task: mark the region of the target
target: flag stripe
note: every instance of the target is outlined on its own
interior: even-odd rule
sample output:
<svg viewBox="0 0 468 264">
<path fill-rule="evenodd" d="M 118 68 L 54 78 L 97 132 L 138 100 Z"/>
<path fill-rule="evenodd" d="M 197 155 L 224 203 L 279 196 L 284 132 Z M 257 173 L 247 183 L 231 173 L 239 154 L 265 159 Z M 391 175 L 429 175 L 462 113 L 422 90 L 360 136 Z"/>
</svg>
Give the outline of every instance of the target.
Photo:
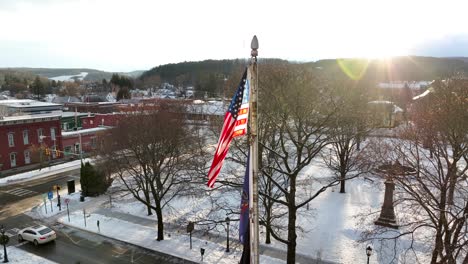
<svg viewBox="0 0 468 264">
<path fill-rule="evenodd" d="M 208 186 L 212 188 L 221 169 L 225 158 L 228 152 L 230 144 L 233 138 L 239 136 L 247 134 L 247 128 L 249 104 L 249 91 L 250 93 L 249 82 L 247 79 L 247 69 L 246 69 L 235 94 L 231 101 L 229 108 L 225 115 L 220 137 L 218 141 L 217 149 L 216 149 L 212 164 L 208 173 Z"/>
</svg>

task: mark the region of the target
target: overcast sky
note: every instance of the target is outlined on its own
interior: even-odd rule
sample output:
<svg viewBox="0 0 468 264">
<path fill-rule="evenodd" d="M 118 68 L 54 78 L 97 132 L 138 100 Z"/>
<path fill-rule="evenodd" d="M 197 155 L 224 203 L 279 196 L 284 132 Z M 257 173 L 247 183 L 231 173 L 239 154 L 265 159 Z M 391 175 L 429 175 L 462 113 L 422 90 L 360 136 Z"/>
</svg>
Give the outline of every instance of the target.
<svg viewBox="0 0 468 264">
<path fill-rule="evenodd" d="M 148 69 L 161 64 L 210 59 L 247 58 L 250 53 L 250 42 L 253 35 L 257 35 L 260 43 L 259 56 L 280 58 L 298 61 L 309 61 L 325 58 L 348 57 L 377 57 L 395 55 L 468 56 L 468 1 L 365 0 L 271 1 L 236 0 L 232 1 L 170 0 L 0 0 L 0 67 L 83 67 L 111 71 L 127 71 Z"/>
</svg>

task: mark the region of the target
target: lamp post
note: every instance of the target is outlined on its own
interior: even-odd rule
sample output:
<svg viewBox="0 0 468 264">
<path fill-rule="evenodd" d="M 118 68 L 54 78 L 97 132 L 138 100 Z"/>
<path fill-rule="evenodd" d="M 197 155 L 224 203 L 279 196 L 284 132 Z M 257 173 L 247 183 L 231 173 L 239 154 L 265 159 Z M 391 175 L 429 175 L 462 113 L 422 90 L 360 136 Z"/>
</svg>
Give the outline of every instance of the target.
<svg viewBox="0 0 468 264">
<path fill-rule="evenodd" d="M 367 264 L 369 264 L 370 257 L 372 254 L 373 249 L 372 249 L 371 245 L 368 245 L 366 249 L 367 260 Z"/>
<path fill-rule="evenodd" d="M 229 234 L 230 218 L 228 217 L 226 217 L 225 222 L 226 220 L 227 228 L 227 244 L 225 253 L 226 252 L 230 252 L 229 245 Z"/>
<path fill-rule="evenodd" d="M 58 185 L 56 185 L 57 199 L 57 206 L 59 207 L 59 211 L 61 211 L 61 198 L 59 192 L 59 190 L 62 188 Z"/>
<path fill-rule="evenodd" d="M 3 224 L 0 229 L 0 235 L 1 233 L 0 240 L 0 244 L 3 245 L 4 249 L 4 259 L 3 263 L 5 263 L 9 262 L 7 253 L 6 248 L 6 243 L 7 245 L 9 241 L 9 237 L 5 235 L 5 232 Z"/>
</svg>

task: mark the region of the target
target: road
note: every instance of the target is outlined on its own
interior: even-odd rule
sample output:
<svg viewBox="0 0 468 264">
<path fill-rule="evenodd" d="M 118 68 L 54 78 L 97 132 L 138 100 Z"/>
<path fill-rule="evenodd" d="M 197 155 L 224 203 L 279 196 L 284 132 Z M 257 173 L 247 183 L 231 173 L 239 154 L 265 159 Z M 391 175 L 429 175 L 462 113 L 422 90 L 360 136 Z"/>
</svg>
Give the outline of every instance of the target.
<svg viewBox="0 0 468 264">
<path fill-rule="evenodd" d="M 142 264 L 151 263 L 192 263 L 192 262 L 176 258 L 172 256 L 151 251 L 84 231 L 64 226 L 59 224 L 51 227 L 57 232 L 57 239 L 54 243 L 50 243 L 36 247 L 30 243 L 26 242 L 19 244 L 16 238 L 17 232 L 21 229 L 34 224 L 43 224 L 39 221 L 31 218 L 24 213 L 42 201 L 41 195 L 51 190 L 53 185 L 59 185 L 65 188 L 68 180 L 74 180 L 79 183 L 79 169 L 64 173 L 60 173 L 50 177 L 13 185 L 0 187 L 0 224 L 4 224 L 7 235 L 11 237 L 9 246 L 15 245 L 24 250 L 58 263 L 74 264 L 78 263 L 82 264 L 133 263 Z"/>
</svg>

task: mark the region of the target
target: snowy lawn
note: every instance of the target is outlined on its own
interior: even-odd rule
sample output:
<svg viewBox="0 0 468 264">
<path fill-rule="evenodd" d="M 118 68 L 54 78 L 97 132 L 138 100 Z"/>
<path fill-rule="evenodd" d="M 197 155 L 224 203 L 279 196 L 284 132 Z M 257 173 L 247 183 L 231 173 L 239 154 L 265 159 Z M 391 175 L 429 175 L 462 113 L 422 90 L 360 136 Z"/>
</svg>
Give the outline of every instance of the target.
<svg viewBox="0 0 468 264">
<path fill-rule="evenodd" d="M 7 247 L 7 252 L 9 261 L 8 263 L 29 264 L 52 264 L 56 263 L 25 251 L 13 246 L 9 246 L 11 247 Z M 3 260 L 3 250 L 2 248 L 0 255 L 0 259 Z"/>
<path fill-rule="evenodd" d="M 6 186 L 4 185 L 14 184 L 30 180 L 38 179 L 50 176 L 59 173 L 80 168 L 81 164 L 79 159 L 74 161 L 68 162 L 44 168 L 27 172 L 21 173 L 6 177 L 0 179 L 0 186 Z M 83 162 L 90 161 L 91 163 L 91 159 L 84 159 Z"/>
<path fill-rule="evenodd" d="M 364 263 L 368 260 L 365 251 L 367 243 L 359 243 L 363 230 L 359 216 L 370 211 L 375 211 L 379 212 L 383 202 L 384 190 L 383 178 L 375 177 L 368 179 L 361 177 L 346 182 L 346 194 L 339 193 L 339 185 L 329 189 L 309 203 L 309 210 L 304 206 L 298 213 L 297 225 L 298 229 L 297 253 L 311 257 L 341 263 Z M 171 201 L 169 207 L 164 208 L 164 221 L 181 224 L 191 221 L 202 221 L 208 219 L 220 221 L 226 217 L 225 211 L 217 209 L 212 200 L 218 205 L 223 204 L 233 208 L 238 208 L 240 199 L 240 193 L 235 192 L 212 194 L 201 190 L 197 197 L 180 197 Z M 310 185 L 301 193 L 309 195 L 330 181 L 332 174 L 320 161 L 316 161 L 302 171 L 299 183 Z M 374 253 L 370 260 L 371 263 L 390 263 L 403 262 L 410 263 L 414 260 L 404 255 L 401 245 L 406 245 L 410 241 L 400 240 L 395 254 L 393 254 L 393 243 L 383 247 L 374 244 Z M 135 200 L 129 195 L 113 203 L 113 210 L 137 216 L 155 220 L 155 215 L 147 216 L 147 208 Z M 231 222 L 231 237 L 238 237 L 238 222 Z M 269 247 L 286 249 L 285 245 L 273 239 Z M 366 229 L 375 228 L 372 222 L 378 218 L 378 214 L 367 217 L 371 225 Z M 223 235 L 225 231 L 221 224 L 213 231 Z M 305 175 L 313 175 L 313 181 L 305 181 Z M 264 229 L 261 228 L 261 244 L 264 245 Z M 419 245 L 416 249 L 422 256 L 424 248 Z M 398 206 L 395 210 L 397 217 L 401 217 L 405 212 L 398 212 Z M 395 256 L 397 261 L 392 260 Z M 118 184 L 118 180 L 113 183 Z M 233 218 L 237 218 L 234 214 Z"/>
<path fill-rule="evenodd" d="M 193 248 L 189 250 L 189 236 L 182 234 L 176 234 L 166 235 L 164 241 L 156 241 L 157 232 L 156 228 L 151 228 L 144 226 L 97 214 L 91 214 L 86 216 L 86 228 L 82 212 L 75 212 L 70 215 L 72 221 L 68 222 L 67 216 L 59 218 L 59 222 L 63 224 L 79 228 L 115 239 L 123 241 L 153 250 L 197 262 L 200 261 L 200 248 L 205 248 L 204 262 L 209 263 L 238 263 L 242 253 L 241 249 L 231 248 L 231 253 L 226 253 L 224 245 L 201 240 L 196 238 L 192 238 Z M 284 263 L 284 261 L 279 260 L 265 256 L 261 256 L 261 263 L 269 264 Z M 100 230 L 98 230 L 97 221 L 100 221 Z"/>
</svg>

